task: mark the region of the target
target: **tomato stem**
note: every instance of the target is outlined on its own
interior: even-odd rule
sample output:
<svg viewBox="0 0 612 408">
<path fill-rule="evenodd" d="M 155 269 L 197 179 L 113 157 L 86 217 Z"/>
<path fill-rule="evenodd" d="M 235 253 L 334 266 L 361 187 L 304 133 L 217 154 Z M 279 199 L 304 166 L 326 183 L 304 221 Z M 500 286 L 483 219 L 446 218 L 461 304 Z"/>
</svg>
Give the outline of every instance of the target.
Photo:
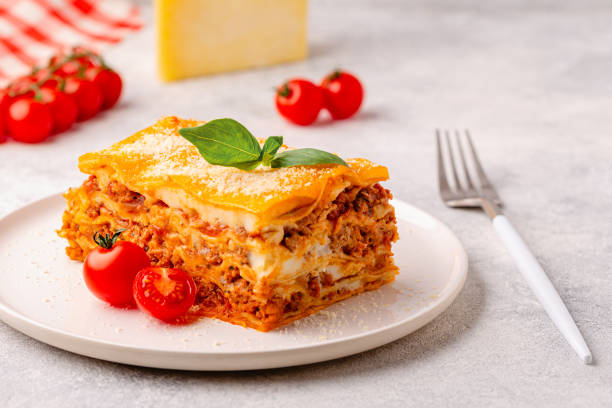
<svg viewBox="0 0 612 408">
<path fill-rule="evenodd" d="M 33 83 L 31 87 L 34 92 L 34 100 L 39 101 L 39 102 L 42 101 L 42 94 L 38 85 Z"/>
<path fill-rule="evenodd" d="M 89 51 L 78 51 L 78 47 L 73 47 L 73 53 L 66 56 L 53 64 L 49 63 L 49 69 L 50 75 L 46 78 L 44 78 L 45 81 L 51 77 L 57 70 L 65 64 L 69 62 L 77 60 L 81 58 L 85 57 L 97 60 L 98 64 L 104 69 L 111 69 L 106 63 L 102 56 L 96 53 Z M 79 70 L 76 76 L 84 77 L 84 72 L 86 68 L 83 64 L 79 64 Z"/>
<path fill-rule="evenodd" d="M 125 227 L 117 230 L 114 234 L 107 234 L 103 235 L 97 231 L 93 237 L 94 242 L 101 247 L 107 249 L 112 249 L 122 232 L 126 230 Z"/>
<path fill-rule="evenodd" d="M 85 74 L 85 69 L 86 69 L 84 65 L 79 65 L 77 73 L 77 77 L 79 78 L 83 78 L 85 77 L 84 72 Z"/>
<path fill-rule="evenodd" d="M 340 69 L 338 68 L 336 68 L 331 75 L 328 76 L 329 80 L 333 80 L 339 78 L 341 75 L 342 74 Z"/>
<path fill-rule="evenodd" d="M 112 69 L 106 64 L 102 56 L 90 51 L 85 50 L 81 50 L 77 47 L 72 47 L 72 54 L 67 55 L 53 63 L 53 56 L 49 61 L 47 66 L 48 70 L 47 74 L 28 87 L 18 92 L 12 90 L 14 82 L 9 83 L 6 88 L 9 90 L 9 96 L 13 97 L 25 94 L 31 91 L 35 91 L 35 99 L 40 100 L 39 91 L 41 86 L 49 80 L 54 78 L 58 80 L 58 88 L 60 91 L 64 91 L 65 83 L 65 79 L 55 74 L 55 72 L 65 64 L 79 59 L 85 57 L 97 60 L 98 64 L 103 69 L 108 70 Z M 77 77 L 84 78 L 84 75 L 86 68 L 83 64 L 79 64 L 77 73 Z M 31 75 L 35 75 L 44 68 L 35 65 L 31 71 Z"/>
<path fill-rule="evenodd" d="M 278 95 L 282 97 L 287 97 L 289 96 L 291 92 L 289 88 L 287 83 L 284 83 L 278 90 Z"/>
<path fill-rule="evenodd" d="M 66 83 L 66 79 L 62 77 L 56 76 L 56 78 L 58 81 L 58 90 L 62 92 L 64 92 Z"/>
</svg>

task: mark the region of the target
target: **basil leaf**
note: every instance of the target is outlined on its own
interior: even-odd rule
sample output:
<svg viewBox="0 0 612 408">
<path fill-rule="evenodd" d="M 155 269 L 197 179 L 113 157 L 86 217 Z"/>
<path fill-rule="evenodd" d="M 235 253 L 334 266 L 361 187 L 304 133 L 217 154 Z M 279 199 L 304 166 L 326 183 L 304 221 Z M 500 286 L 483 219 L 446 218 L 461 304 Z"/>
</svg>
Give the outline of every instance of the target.
<svg viewBox="0 0 612 408">
<path fill-rule="evenodd" d="M 243 126 L 231 118 L 213 120 L 201 126 L 179 129 L 179 134 L 195 146 L 206 161 L 211 164 L 238 168 L 245 171 L 250 171 L 262 164 L 274 168 L 288 167 L 304 165 L 333 164 L 348 166 L 340 157 L 324 151 L 309 148 L 290 150 L 276 154 L 283 143 L 283 136 L 271 136 L 267 138 L 262 148 L 256 138 Z"/>
<path fill-rule="evenodd" d="M 271 161 L 278 150 L 282 146 L 283 142 L 283 136 L 269 136 L 266 140 L 263 146 L 261 155 L 260 159 L 264 165 L 269 166 Z"/>
<path fill-rule="evenodd" d="M 229 166 L 237 168 L 246 171 L 250 171 L 254 169 L 263 163 L 259 160 L 254 161 L 240 163 L 236 163 L 229 165 Z"/>
<path fill-rule="evenodd" d="M 274 168 L 289 167 L 303 165 L 330 164 L 336 164 L 343 165 L 348 167 L 347 163 L 338 156 L 321 150 L 309 148 L 305 148 L 301 149 L 289 150 L 277 154 L 271 162 L 271 167 Z"/>
<path fill-rule="evenodd" d="M 261 148 L 258 141 L 245 127 L 235 120 L 229 119 L 217 119 L 196 127 L 179 129 L 179 134 L 196 146 L 200 153 L 208 163 L 216 165 L 229 166 L 233 166 L 238 163 L 257 162 L 260 160 Z"/>
</svg>

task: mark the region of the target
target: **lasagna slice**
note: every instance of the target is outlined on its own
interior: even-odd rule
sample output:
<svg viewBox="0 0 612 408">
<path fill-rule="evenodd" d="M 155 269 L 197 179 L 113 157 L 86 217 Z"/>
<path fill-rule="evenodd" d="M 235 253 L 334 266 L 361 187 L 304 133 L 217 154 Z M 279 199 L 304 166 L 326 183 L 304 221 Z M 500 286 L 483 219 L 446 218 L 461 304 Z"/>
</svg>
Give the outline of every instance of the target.
<svg viewBox="0 0 612 408">
<path fill-rule="evenodd" d="M 276 169 L 261 167 L 249 172 L 230 167 L 211 165 L 204 160 L 193 145 L 178 134 L 180 128 L 197 126 L 205 122 L 166 117 L 155 124 L 106 149 L 80 156 L 79 169 L 90 176 L 80 187 L 70 189 L 65 195 L 67 206 L 59 235 L 68 241 L 67 256 L 81 262 L 96 245 L 92 238 L 95 232 L 108 233 L 124 227 L 121 239 L 134 242 L 145 249 L 153 265 L 184 269 L 194 278 L 199 291 L 190 314 L 211 317 L 263 331 L 268 331 L 314 313 L 338 301 L 393 281 L 399 269 L 393 263 L 391 245 L 398 238 L 394 208 L 388 203 L 392 195 L 378 183 L 388 178 L 388 169 L 364 159 L 347 159 L 349 167 L 334 165 L 300 166 Z"/>
</svg>

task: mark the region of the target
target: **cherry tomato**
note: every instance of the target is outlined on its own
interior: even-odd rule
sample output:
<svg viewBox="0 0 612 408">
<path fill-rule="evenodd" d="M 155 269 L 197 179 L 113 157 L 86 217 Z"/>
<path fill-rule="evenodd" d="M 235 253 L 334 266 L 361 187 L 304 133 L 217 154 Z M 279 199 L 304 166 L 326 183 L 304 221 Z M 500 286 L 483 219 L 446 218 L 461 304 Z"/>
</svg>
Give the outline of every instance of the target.
<svg viewBox="0 0 612 408">
<path fill-rule="evenodd" d="M 64 63 L 55 70 L 53 74 L 66 78 L 74 76 L 77 76 L 81 67 L 81 62 L 75 60 L 69 61 Z"/>
<path fill-rule="evenodd" d="M 0 143 L 4 143 L 7 139 L 8 132 L 6 126 L 6 118 L 8 107 L 11 101 L 11 97 L 9 95 L 9 91 L 6 89 L 0 89 Z"/>
<path fill-rule="evenodd" d="M 77 103 L 78 111 L 77 121 L 82 121 L 93 117 L 101 108 L 103 100 L 103 96 L 102 92 L 97 85 L 83 78 L 68 77 L 65 83 L 64 92 L 73 97 Z"/>
<path fill-rule="evenodd" d="M 135 305 L 132 293 L 132 285 L 137 272 L 149 266 L 150 262 L 146 252 L 139 246 L 129 241 L 116 241 L 123 230 L 118 230 L 114 235 L 108 234 L 104 236 L 97 234 L 93 238 L 100 247 L 89 253 L 85 260 L 83 268 L 85 282 L 90 291 L 98 298 L 114 306 L 121 307 L 129 307 Z"/>
<path fill-rule="evenodd" d="M 98 85 L 103 95 L 103 100 L 102 109 L 107 109 L 113 106 L 119 99 L 122 89 L 122 80 L 118 73 L 112 70 L 101 67 L 91 67 L 86 70 L 85 77 L 89 80 Z"/>
<path fill-rule="evenodd" d="M 54 88 L 52 89 L 58 88 L 59 84 L 64 80 L 61 77 L 55 74 L 48 68 L 42 68 L 37 70 L 32 76 L 35 80 L 37 85 L 41 88 L 45 87 L 48 88 Z"/>
<path fill-rule="evenodd" d="M 343 71 L 336 71 L 323 79 L 321 86 L 323 90 L 324 102 L 324 106 L 330 113 L 333 119 L 343 119 L 348 118 L 357 112 L 362 103 L 364 93 L 363 88 L 359 80 L 351 74 Z"/>
<path fill-rule="evenodd" d="M 7 109 L 9 104 L 11 100 L 8 89 L 0 89 L 0 109 L 4 111 Z"/>
<path fill-rule="evenodd" d="M 47 65 L 48 67 L 52 67 L 59 64 L 66 56 L 64 53 L 59 53 L 55 55 L 54 55 L 51 57 L 50 58 Z"/>
<path fill-rule="evenodd" d="M 25 75 L 27 76 L 22 76 L 15 79 L 8 87 L 9 91 L 13 94 L 25 94 L 32 90 L 32 87 L 36 84 L 37 80 L 35 76 L 29 75 Z M 27 95 L 33 95 L 33 91 L 32 93 Z"/>
<path fill-rule="evenodd" d="M 40 86 L 42 88 L 59 89 L 60 85 L 64 80 L 61 77 L 53 75 L 55 76 L 48 77 Z"/>
<path fill-rule="evenodd" d="M 48 67 L 55 67 L 55 74 L 63 77 L 76 76 L 81 68 L 85 69 L 91 67 L 99 65 L 95 54 L 88 50 L 82 47 L 74 47 L 70 53 L 61 53 L 54 56 L 49 60 Z M 77 54 L 86 54 L 89 53 L 92 55 L 86 55 L 76 58 Z"/>
<path fill-rule="evenodd" d="M 31 76 L 37 81 L 35 82 L 39 82 L 44 79 L 51 76 L 52 74 L 50 69 L 45 67 L 46 68 L 41 68 L 37 69 L 33 72 Z"/>
<path fill-rule="evenodd" d="M 296 124 L 305 126 L 313 123 L 316 119 L 323 105 L 323 97 L 321 89 L 311 82 L 303 79 L 292 79 L 278 88 L 276 96 L 276 107 L 280 114 L 290 121 Z"/>
<path fill-rule="evenodd" d="M 78 112 L 78 109 L 76 104 L 72 97 L 58 90 L 47 87 L 40 88 L 42 102 L 48 105 L 51 111 L 53 118 L 53 132 L 58 133 L 67 130 L 73 125 L 76 120 Z"/>
<path fill-rule="evenodd" d="M 165 321 L 172 321 L 184 314 L 194 303 L 197 290 L 195 283 L 188 273 L 180 269 L 175 269 L 155 267 L 150 267 L 140 271 L 134 280 L 133 287 L 133 296 L 139 308 L 152 316 Z"/>
<path fill-rule="evenodd" d="M 91 50 L 87 48 L 81 46 L 77 46 L 72 48 L 72 53 L 77 54 L 88 54 L 76 59 L 83 65 L 87 68 L 90 67 L 98 66 L 102 63 L 98 53 Z"/>
<path fill-rule="evenodd" d="M 6 118 L 8 131 L 13 138 L 18 141 L 28 143 L 37 143 L 46 139 L 51 133 L 53 126 L 53 119 L 49 107 L 42 102 L 31 97 L 22 97 L 15 100 L 9 105 Z"/>
</svg>

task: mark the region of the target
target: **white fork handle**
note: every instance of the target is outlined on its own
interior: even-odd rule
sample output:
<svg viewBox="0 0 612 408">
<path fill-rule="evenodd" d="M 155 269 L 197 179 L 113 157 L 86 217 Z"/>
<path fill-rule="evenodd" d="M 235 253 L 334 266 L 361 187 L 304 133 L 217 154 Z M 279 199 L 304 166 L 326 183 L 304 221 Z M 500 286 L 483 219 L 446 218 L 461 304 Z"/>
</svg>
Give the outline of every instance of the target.
<svg viewBox="0 0 612 408">
<path fill-rule="evenodd" d="M 520 271 L 541 304 L 554 323 L 585 364 L 590 364 L 592 360 L 592 355 L 581 334 L 565 305 L 541 266 L 518 233 L 504 215 L 496 215 L 492 222 L 499 236 L 514 259 Z"/>
</svg>

